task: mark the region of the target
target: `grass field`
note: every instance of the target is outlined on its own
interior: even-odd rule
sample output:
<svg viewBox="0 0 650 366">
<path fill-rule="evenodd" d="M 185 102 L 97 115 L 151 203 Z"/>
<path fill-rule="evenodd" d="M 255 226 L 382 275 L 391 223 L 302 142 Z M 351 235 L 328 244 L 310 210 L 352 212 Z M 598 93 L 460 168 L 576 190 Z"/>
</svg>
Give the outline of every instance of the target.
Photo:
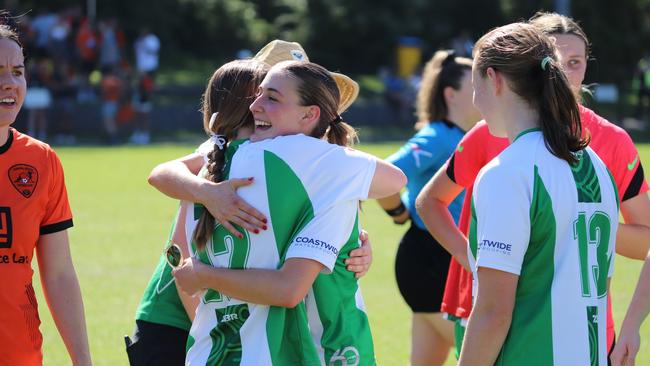
<svg viewBox="0 0 650 366">
<path fill-rule="evenodd" d="M 70 230 L 71 242 L 75 265 L 82 287 L 91 348 L 95 365 L 128 365 L 122 336 L 132 333 L 136 307 L 161 253 L 176 206 L 176 202 L 161 195 L 147 184 L 146 177 L 154 164 L 192 152 L 194 145 L 156 145 L 145 147 L 86 147 L 57 149 L 65 168 L 68 190 L 74 214 L 75 227 Z M 393 273 L 393 260 L 399 239 L 406 227 L 393 225 L 375 202 L 367 202 L 363 207 L 362 224 L 370 233 L 374 251 L 374 261 L 371 271 L 361 282 L 372 325 L 378 362 L 382 365 L 407 365 L 409 352 L 410 314 L 397 289 Z M 620 324 L 634 288 L 641 264 L 618 257 L 613 285 L 615 321 Z M 53 324 L 39 288 L 37 288 L 43 325 L 45 365 L 56 366 L 70 364 L 65 349 Z M 650 366 L 650 320 L 642 329 L 642 345 L 637 364 Z M 361 146 L 363 150 L 385 157 L 398 148 L 397 144 L 383 143 Z M 650 145 L 640 145 L 641 159 L 646 165 L 650 164 Z M 450 358 L 447 365 L 455 364 Z"/>
</svg>

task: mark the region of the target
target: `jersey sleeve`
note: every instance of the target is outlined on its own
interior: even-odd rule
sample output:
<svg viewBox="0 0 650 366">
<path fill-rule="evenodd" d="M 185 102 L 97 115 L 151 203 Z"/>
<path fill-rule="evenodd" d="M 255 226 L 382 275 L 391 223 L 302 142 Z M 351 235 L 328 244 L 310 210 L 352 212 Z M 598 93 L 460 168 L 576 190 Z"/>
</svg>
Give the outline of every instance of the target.
<svg viewBox="0 0 650 366">
<path fill-rule="evenodd" d="M 44 216 L 40 225 L 40 234 L 43 235 L 58 232 L 69 228 L 73 226 L 72 215 L 68 199 L 63 170 L 61 163 L 58 157 L 53 151 L 49 151 L 48 156 L 51 176 L 49 180 L 48 195 L 48 200 Z"/>
<path fill-rule="evenodd" d="M 465 134 L 448 160 L 446 164 L 446 172 L 448 177 L 454 182 L 462 187 L 467 188 L 472 185 L 481 168 L 485 165 L 485 147 L 482 142 L 483 129 L 488 129 L 484 122 L 480 122 Z"/>
<path fill-rule="evenodd" d="M 639 195 L 639 194 L 647 192 L 649 188 L 644 175 L 644 171 L 640 160 L 640 156 L 630 136 L 626 132 L 622 131 L 617 135 L 616 150 L 616 156 L 613 161 L 618 163 L 612 170 L 619 194 L 619 198 L 622 202 Z"/>
<path fill-rule="evenodd" d="M 519 275 L 525 254 L 527 250 L 530 236 L 530 203 L 528 189 L 525 179 L 509 174 L 507 170 L 497 167 L 487 171 L 478 178 L 474 190 L 474 206 L 476 217 L 476 239 L 475 248 L 476 268 L 483 267 L 495 269 Z"/>
<path fill-rule="evenodd" d="M 440 149 L 440 144 L 447 144 L 447 141 L 441 141 L 434 136 L 416 136 L 412 138 L 395 153 L 386 159 L 386 160 L 399 168 L 408 176 L 416 176 L 429 169 L 438 162 L 446 158 L 443 154 L 444 149 Z"/>
<path fill-rule="evenodd" d="M 309 183 L 310 198 L 314 200 L 314 206 L 316 211 L 332 206 L 340 202 L 364 200 L 368 198 L 369 193 L 377 165 L 377 158 L 367 153 L 349 148 L 335 148 L 327 152 L 321 159 L 326 160 L 318 164 L 319 172 L 314 176 L 318 177 Z"/>
<path fill-rule="evenodd" d="M 314 260 L 321 263 L 324 267 L 323 273 L 330 273 L 333 269 L 340 250 L 349 240 L 355 224 L 358 211 L 358 201 L 349 201 L 334 205 L 315 217 L 297 234 L 291 243 L 287 252 L 286 258 L 302 258 Z"/>
</svg>

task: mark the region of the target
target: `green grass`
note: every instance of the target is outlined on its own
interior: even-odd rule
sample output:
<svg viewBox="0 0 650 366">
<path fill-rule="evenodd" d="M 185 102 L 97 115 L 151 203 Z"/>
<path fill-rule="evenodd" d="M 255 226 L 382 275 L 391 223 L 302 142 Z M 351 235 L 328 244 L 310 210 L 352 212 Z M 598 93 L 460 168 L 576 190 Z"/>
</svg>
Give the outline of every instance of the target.
<svg viewBox="0 0 650 366">
<path fill-rule="evenodd" d="M 65 168 L 68 190 L 74 214 L 75 227 L 70 230 L 71 244 L 75 265 L 82 287 L 91 348 L 95 365 L 128 365 L 122 336 L 133 332 L 134 314 L 145 286 L 159 258 L 176 208 L 176 202 L 161 195 L 147 184 L 146 177 L 155 164 L 192 152 L 194 145 L 158 145 L 146 147 L 123 147 L 111 148 L 97 147 L 57 149 Z M 378 361 L 382 365 L 407 365 L 409 352 L 410 314 L 398 291 L 393 275 L 393 262 L 399 240 L 406 227 L 393 225 L 374 201 L 363 204 L 362 224 L 370 233 L 374 251 L 374 261 L 371 271 L 361 282 L 372 327 Z M 616 323 L 620 324 L 635 285 L 641 264 L 618 257 L 612 286 Z M 70 363 L 38 287 L 44 346 L 45 365 L 66 365 Z M 650 365 L 650 349 L 647 345 L 650 338 L 650 320 L 642 328 L 642 345 L 637 364 Z M 361 146 L 362 149 L 383 157 L 395 151 L 399 145 L 394 142 Z M 650 163 L 650 144 L 640 145 L 642 159 L 648 167 Z"/>
</svg>

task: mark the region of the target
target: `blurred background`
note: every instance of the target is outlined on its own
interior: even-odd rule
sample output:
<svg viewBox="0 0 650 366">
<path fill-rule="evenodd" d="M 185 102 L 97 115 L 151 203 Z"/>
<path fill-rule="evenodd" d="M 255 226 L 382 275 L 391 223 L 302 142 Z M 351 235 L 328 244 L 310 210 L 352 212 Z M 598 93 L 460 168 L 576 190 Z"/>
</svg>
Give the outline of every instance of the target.
<svg viewBox="0 0 650 366">
<path fill-rule="evenodd" d="M 353 124 L 366 127 L 362 137 L 367 140 L 399 139 L 411 133 L 415 119 L 413 106 L 422 66 L 438 48 L 452 48 L 459 54 L 470 54 L 475 40 L 491 28 L 510 22 L 527 19 L 539 10 L 554 11 L 569 15 L 578 20 L 593 44 L 586 79 L 594 93 L 585 102 L 610 120 L 625 127 L 636 138 L 646 139 L 647 122 L 650 118 L 649 96 L 650 78 L 650 0 L 454 0 L 137 0 L 3 0 L 3 6 L 17 16 L 27 55 L 29 97 L 15 127 L 55 145 L 72 145 L 80 143 L 145 144 L 153 140 L 178 140 L 187 134 L 201 134 L 199 109 L 200 97 L 207 79 L 218 66 L 232 59 L 250 57 L 266 43 L 276 38 L 300 42 L 312 60 L 330 69 L 351 75 L 361 86 L 360 98 L 343 117 Z"/>
</svg>

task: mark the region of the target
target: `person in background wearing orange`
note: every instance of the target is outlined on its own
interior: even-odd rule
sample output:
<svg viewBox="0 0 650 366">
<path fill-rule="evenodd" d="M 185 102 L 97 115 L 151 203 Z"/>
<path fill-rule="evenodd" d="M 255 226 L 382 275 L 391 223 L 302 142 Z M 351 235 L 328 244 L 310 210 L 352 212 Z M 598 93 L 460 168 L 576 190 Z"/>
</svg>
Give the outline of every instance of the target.
<svg viewBox="0 0 650 366">
<path fill-rule="evenodd" d="M 120 97 L 122 92 L 123 85 L 123 81 L 117 76 L 112 68 L 106 68 L 103 72 L 101 84 L 102 112 L 102 120 L 108 143 L 113 145 L 118 143 L 118 132 L 116 122 L 116 118 L 118 110 Z"/>
</svg>

